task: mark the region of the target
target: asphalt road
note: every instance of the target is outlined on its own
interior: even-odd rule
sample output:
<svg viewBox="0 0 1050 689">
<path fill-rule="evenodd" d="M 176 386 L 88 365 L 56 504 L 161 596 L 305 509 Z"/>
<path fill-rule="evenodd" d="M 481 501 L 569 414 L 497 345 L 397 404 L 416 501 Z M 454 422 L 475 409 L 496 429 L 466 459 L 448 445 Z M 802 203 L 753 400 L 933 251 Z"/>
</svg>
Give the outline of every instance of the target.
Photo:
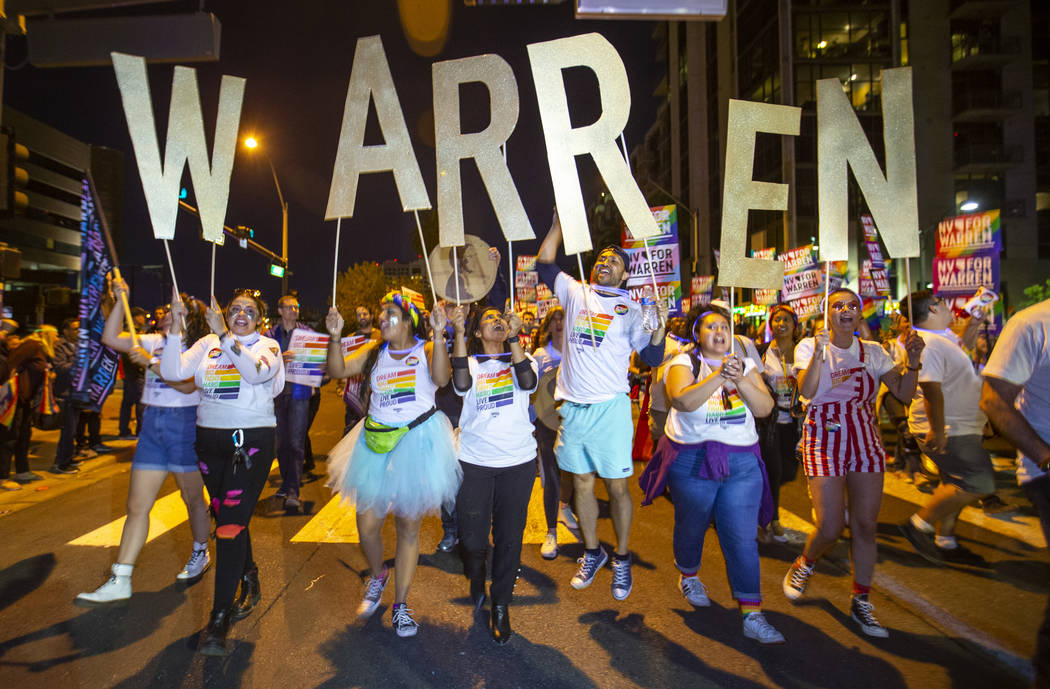
<svg viewBox="0 0 1050 689">
<path fill-rule="evenodd" d="M 122 607 L 85 609 L 73 606 L 73 597 L 104 582 L 117 548 L 71 542 L 115 542 L 124 510 L 133 443 L 114 443 L 121 451 L 90 461 L 76 477 L 46 477 L 39 487 L 0 495 L 0 684 L 9 687 L 377 687 L 832 687 L 1022 687 L 1050 587 L 1050 563 L 1029 506 L 1018 495 L 1005 462 L 1000 477 L 1003 497 L 1024 509 L 994 521 L 976 514 L 959 525 L 960 540 L 990 560 L 990 568 L 935 567 L 918 557 L 895 529 L 923 496 L 891 476 L 880 519 L 880 559 L 873 598 L 879 619 L 893 631 L 887 640 L 865 638 L 848 616 L 849 574 L 844 543 L 821 563 L 802 604 L 793 605 L 781 594 L 781 580 L 799 545 L 762 545 L 762 583 L 768 620 L 788 637 L 785 645 L 765 648 L 744 637 L 714 530 L 707 537 L 702 575 L 714 605 L 696 610 L 678 593 L 671 553 L 671 505 L 664 499 L 637 511 L 632 536 L 635 582 L 632 596 L 620 603 L 611 598 L 608 569 L 584 592 L 568 586 L 583 546 L 566 543 L 555 561 L 542 560 L 537 543 L 526 544 L 511 617 L 516 635 L 505 648 L 492 644 L 483 617 L 473 617 L 458 555 L 435 552 L 442 531 L 437 517 L 423 522 L 421 562 L 408 600 L 422 626 L 416 638 L 399 639 L 390 628 L 391 590 L 374 618 L 360 625 L 353 614 L 361 595 L 365 561 L 353 539 L 352 517 L 334 505 L 321 480 L 304 486 L 305 514 L 289 517 L 264 498 L 251 521 L 253 548 L 260 567 L 263 595 L 259 608 L 230 631 L 231 656 L 223 661 L 195 655 L 196 639 L 210 612 L 213 572 L 186 589 L 173 581 L 189 552 L 191 540 L 186 522 L 178 520 L 173 481 L 160 492 L 170 510 L 155 521 L 171 527 L 148 542 L 135 568 L 133 599 Z M 321 456 L 341 433 L 341 401 L 327 390 L 311 437 Z M 783 490 L 784 520 L 802 529 L 810 511 L 804 484 L 800 479 Z M 55 434 L 40 434 L 33 467 L 49 465 Z M 106 403 L 103 431 L 114 431 L 117 401 Z M 535 542 L 543 530 L 534 509 L 527 536 Z M 612 524 L 600 521 L 602 542 L 613 543 Z M 387 523 L 387 556 L 393 558 L 393 524 Z"/>
</svg>

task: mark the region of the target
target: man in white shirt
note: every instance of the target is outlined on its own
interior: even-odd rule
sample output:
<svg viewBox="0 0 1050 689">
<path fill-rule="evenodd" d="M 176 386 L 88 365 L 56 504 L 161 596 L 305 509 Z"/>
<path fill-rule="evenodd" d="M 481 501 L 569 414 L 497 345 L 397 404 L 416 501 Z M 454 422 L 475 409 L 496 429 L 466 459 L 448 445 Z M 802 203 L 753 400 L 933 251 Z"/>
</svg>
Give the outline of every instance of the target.
<svg viewBox="0 0 1050 689">
<path fill-rule="evenodd" d="M 656 302 L 661 324 L 651 334 L 643 329 L 641 309 L 622 287 L 627 275 L 628 257 L 621 247 L 609 246 L 598 253 L 589 284 L 580 284 L 554 264 L 563 237 L 557 214 L 539 250 L 536 263 L 540 279 L 549 286 L 565 309 L 565 340 L 554 398 L 564 401 L 559 411 L 562 418 L 555 449 L 559 467 L 573 476 L 576 511 L 586 550 L 571 584 L 579 590 L 588 587 L 609 558 L 597 538 L 598 508 L 594 493 L 595 474 L 604 479 L 609 494 L 612 520 L 617 539 L 612 565 L 613 572 L 612 593 L 617 600 L 625 600 L 633 585 L 628 542 L 634 507 L 627 482 L 633 471 L 631 452 L 633 428 L 628 390 L 628 367 L 632 351 L 638 351 L 646 365 L 657 366 L 662 363 L 668 307 L 665 299 Z"/>
<path fill-rule="evenodd" d="M 920 555 L 937 564 L 948 562 L 978 566 L 987 566 L 983 557 L 958 544 L 954 534 L 956 519 L 963 508 L 977 503 L 983 496 L 995 492 L 994 470 L 989 454 L 982 445 L 986 417 L 979 407 L 982 383 L 960 339 L 949 327 L 954 318 L 951 305 L 927 291 L 919 291 L 910 295 L 913 330 L 925 341 L 918 380 L 919 388 L 909 407 L 908 427 L 921 449 L 938 467 L 942 482 L 927 503 L 899 527 Z"/>
<path fill-rule="evenodd" d="M 1006 324 L 982 373 L 984 381 L 980 406 L 996 428 L 1017 447 L 1017 479 L 1036 509 L 1046 540 L 1050 544 L 1050 423 L 1050 305 L 1050 299 L 1016 313 Z M 1035 686 L 1041 688 L 1050 687 L 1050 605 L 1048 605 L 1043 622 L 1038 632 L 1034 660 L 1036 678 Z"/>
</svg>

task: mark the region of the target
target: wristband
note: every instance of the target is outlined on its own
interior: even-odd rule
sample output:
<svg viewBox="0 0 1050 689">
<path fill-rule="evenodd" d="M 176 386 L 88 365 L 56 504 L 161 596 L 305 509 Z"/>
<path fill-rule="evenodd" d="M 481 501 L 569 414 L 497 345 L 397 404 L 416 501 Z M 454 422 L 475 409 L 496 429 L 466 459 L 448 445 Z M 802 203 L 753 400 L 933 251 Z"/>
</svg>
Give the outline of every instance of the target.
<svg viewBox="0 0 1050 689">
<path fill-rule="evenodd" d="M 219 335 L 220 344 L 225 342 L 225 341 L 230 335 L 230 334 L 229 330 L 225 330 L 221 335 Z"/>
<path fill-rule="evenodd" d="M 918 371 L 922 368 L 922 364 L 920 363 L 918 367 L 907 366 L 907 369 L 911 371 Z"/>
</svg>

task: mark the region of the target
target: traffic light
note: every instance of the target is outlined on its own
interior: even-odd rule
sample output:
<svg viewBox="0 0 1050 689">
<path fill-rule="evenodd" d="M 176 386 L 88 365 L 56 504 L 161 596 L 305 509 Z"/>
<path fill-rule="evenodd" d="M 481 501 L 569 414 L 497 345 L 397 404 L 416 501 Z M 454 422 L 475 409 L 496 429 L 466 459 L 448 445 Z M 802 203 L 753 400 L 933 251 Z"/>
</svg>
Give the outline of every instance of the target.
<svg viewBox="0 0 1050 689">
<path fill-rule="evenodd" d="M 234 229 L 234 236 L 239 239 L 254 239 L 254 232 L 253 228 L 243 225 L 237 225 Z"/>
<path fill-rule="evenodd" d="M 9 212 L 23 212 L 29 207 L 29 199 L 25 190 L 29 182 L 29 175 L 25 165 L 29 159 L 29 151 L 24 145 L 17 143 L 9 133 L 3 131 L 0 135 L 0 156 L 3 156 L 4 163 L 0 168 L 0 209 Z"/>
</svg>

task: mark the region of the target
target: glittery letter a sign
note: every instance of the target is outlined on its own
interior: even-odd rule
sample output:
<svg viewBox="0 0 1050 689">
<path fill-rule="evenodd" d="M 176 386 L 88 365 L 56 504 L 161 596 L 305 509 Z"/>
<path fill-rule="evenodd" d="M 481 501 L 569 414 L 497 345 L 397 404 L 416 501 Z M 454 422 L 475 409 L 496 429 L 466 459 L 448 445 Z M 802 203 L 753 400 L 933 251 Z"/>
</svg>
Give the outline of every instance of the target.
<svg viewBox="0 0 1050 689">
<path fill-rule="evenodd" d="M 210 163 L 204 134 L 203 119 L 195 69 L 176 66 L 174 70 L 164 162 L 161 162 L 152 105 L 144 58 L 112 52 L 112 58 L 123 106 L 155 237 L 159 239 L 173 239 L 174 235 L 181 177 L 188 160 L 195 197 L 198 202 L 204 239 L 223 244 L 223 229 L 245 85 L 245 79 L 228 76 L 222 77 L 212 156 Z"/>
<path fill-rule="evenodd" d="M 463 59 L 440 62 L 433 65 L 433 104 L 435 124 L 439 232 L 439 244 L 444 247 L 464 245 L 464 232 L 460 161 L 466 158 L 474 158 L 506 239 L 510 241 L 534 239 L 535 235 L 508 168 L 499 150 L 512 133 L 518 120 L 519 106 L 516 80 L 509 64 L 497 55 L 488 54 Z M 480 82 L 488 88 L 491 103 L 490 124 L 481 132 L 466 134 L 461 132 L 460 111 L 460 83 Z"/>
<path fill-rule="evenodd" d="M 353 216 L 359 176 L 364 173 L 392 171 L 404 210 L 422 210 L 432 208 L 413 149 L 382 42 L 379 36 L 358 38 L 348 88 L 325 220 Z M 365 147 L 364 139 L 369 103 L 373 98 L 385 144 Z"/>
<path fill-rule="evenodd" d="M 818 156 L 818 199 L 820 255 L 823 260 L 848 260 L 847 164 L 852 170 L 886 246 L 889 256 L 898 258 L 919 256 L 918 210 L 911 69 L 905 67 L 881 71 L 882 99 L 886 172 L 884 176 L 856 115 L 842 89 L 841 82 L 835 78 L 817 80 Z"/>
<path fill-rule="evenodd" d="M 574 156 L 586 154 L 591 155 L 633 237 L 639 239 L 660 235 L 659 229 L 623 155 L 615 143 L 627 122 L 630 108 L 630 90 L 624 65 L 614 47 L 601 35 L 592 33 L 527 45 L 533 74 L 555 197 L 562 227 L 566 254 L 575 254 L 592 248 L 584 205 Z M 600 91 L 601 115 L 593 124 L 575 129 L 571 125 L 562 71 L 574 67 L 587 67 L 595 73 Z"/>
<path fill-rule="evenodd" d="M 757 132 L 797 136 L 800 130 L 801 108 L 748 101 L 729 100 L 726 163 L 724 179 L 723 213 L 718 284 L 757 288 L 779 289 L 783 278 L 783 263 L 772 259 L 759 259 L 746 257 L 747 222 L 749 209 L 775 210 L 788 210 L 788 185 L 754 181 L 752 177 Z"/>
</svg>

